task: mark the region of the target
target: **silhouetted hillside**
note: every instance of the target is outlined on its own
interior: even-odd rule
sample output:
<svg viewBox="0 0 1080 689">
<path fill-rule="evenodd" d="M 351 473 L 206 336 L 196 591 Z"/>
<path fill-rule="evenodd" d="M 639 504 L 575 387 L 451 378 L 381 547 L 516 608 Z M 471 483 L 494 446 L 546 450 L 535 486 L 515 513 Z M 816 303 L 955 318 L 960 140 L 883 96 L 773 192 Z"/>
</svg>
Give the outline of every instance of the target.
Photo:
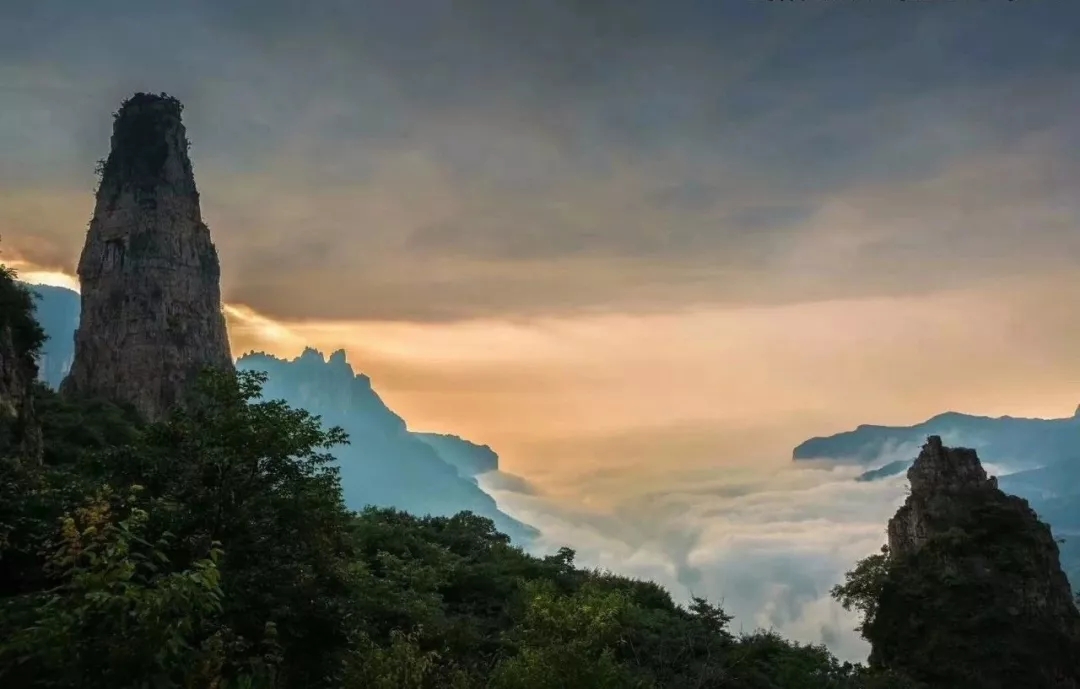
<svg viewBox="0 0 1080 689">
<path fill-rule="evenodd" d="M 499 469 L 499 457 L 488 445 L 479 445 L 454 435 L 431 433 L 414 433 L 415 436 L 436 450 L 442 459 L 456 467 L 461 475 L 467 477 L 472 477 Z"/>
<path fill-rule="evenodd" d="M 340 425 L 349 435 L 351 443 L 334 451 L 341 469 L 341 480 L 347 504 L 356 510 L 368 505 L 392 507 L 420 515 L 450 516 L 465 509 L 492 519 L 499 530 L 509 535 L 520 544 L 535 537 L 535 531 L 499 511 L 494 500 L 480 489 L 468 471 L 458 471 L 467 444 L 439 439 L 434 446 L 430 438 L 411 433 L 403 419 L 389 409 L 373 389 L 367 376 L 355 373 L 346 361 L 344 351 L 336 351 L 327 359 L 311 347 L 294 360 L 285 360 L 263 353 L 250 353 L 237 360 L 237 370 L 266 372 L 269 376 L 264 388 L 266 397 L 284 399 L 290 404 L 320 416 L 327 425 Z M 445 450 L 453 454 L 448 459 L 440 454 Z"/>
</svg>

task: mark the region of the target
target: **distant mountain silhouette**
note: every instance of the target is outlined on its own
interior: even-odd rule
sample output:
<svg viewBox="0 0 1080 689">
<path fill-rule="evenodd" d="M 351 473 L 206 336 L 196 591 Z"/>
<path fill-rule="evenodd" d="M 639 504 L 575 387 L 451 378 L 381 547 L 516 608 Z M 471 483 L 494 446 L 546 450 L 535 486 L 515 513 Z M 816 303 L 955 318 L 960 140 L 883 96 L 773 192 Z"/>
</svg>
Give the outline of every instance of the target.
<svg viewBox="0 0 1080 689">
<path fill-rule="evenodd" d="M 74 335 L 79 322 L 80 310 L 80 296 L 77 292 L 63 287 L 40 285 L 27 285 L 36 296 L 36 317 L 48 337 L 42 349 L 41 360 L 39 364 L 39 377 L 53 389 L 57 389 L 70 367 L 74 357 Z"/>
<path fill-rule="evenodd" d="M 334 454 L 339 459 L 344 493 L 351 507 L 358 508 L 368 504 L 398 508 L 412 513 L 449 516 L 465 509 L 493 519 L 498 529 L 519 542 L 535 537 L 535 531 L 499 511 L 493 498 L 483 492 L 468 473 L 463 476 L 453 461 L 446 461 L 432 445 L 408 430 L 405 421 L 389 409 L 372 388 L 369 377 L 354 372 L 340 349 L 327 359 L 318 351 L 308 348 L 297 359 L 285 360 L 263 353 L 250 353 L 237 360 L 237 370 L 266 371 L 270 377 L 263 390 L 266 398 L 287 400 L 291 404 L 321 416 L 325 424 L 342 426 L 350 437 L 350 445 L 334 449 Z"/>
<path fill-rule="evenodd" d="M 310 347 L 299 357 L 290 361 L 262 353 L 250 353 L 237 360 L 237 369 L 265 371 L 269 377 L 263 393 L 267 399 L 284 399 L 291 405 L 321 416 L 325 425 L 341 425 L 350 435 L 350 444 L 333 450 L 338 459 L 345 498 L 350 508 L 359 509 L 368 504 L 396 508 L 416 514 L 449 515 L 465 510 L 493 519 L 498 529 L 523 546 L 537 535 L 536 531 L 501 512 L 493 499 L 478 487 L 475 475 L 498 469 L 498 456 L 491 449 L 454 436 L 410 432 L 404 420 L 388 408 L 372 388 L 368 376 L 354 373 L 341 350 L 327 358 Z M 49 337 L 42 350 L 41 379 L 55 390 L 63 378 L 72 359 L 74 334 L 79 322 L 79 294 L 66 288 L 33 285 L 29 287 L 38 295 L 36 315 Z"/>
<path fill-rule="evenodd" d="M 488 445 L 479 445 L 454 435 L 430 433 L 414 433 L 415 436 L 436 450 L 443 460 L 455 466 L 460 474 L 465 477 L 473 477 L 485 473 L 499 470 L 498 456 Z"/>
<path fill-rule="evenodd" d="M 793 460 L 826 459 L 881 466 L 901 459 L 911 464 L 926 436 L 940 436 L 947 445 L 975 449 L 986 464 L 1007 466 L 1015 469 L 1033 468 L 1080 457 L 1080 416 L 1055 419 L 1018 418 L 1009 416 L 994 418 L 947 412 L 912 426 L 891 426 L 861 425 L 854 430 L 830 436 L 813 438 L 797 446 L 793 452 Z"/>
<path fill-rule="evenodd" d="M 872 481 L 897 475 L 906 471 L 910 466 L 912 462 L 909 460 L 895 460 L 879 468 L 866 471 L 859 475 L 856 480 L 862 482 Z"/>
</svg>

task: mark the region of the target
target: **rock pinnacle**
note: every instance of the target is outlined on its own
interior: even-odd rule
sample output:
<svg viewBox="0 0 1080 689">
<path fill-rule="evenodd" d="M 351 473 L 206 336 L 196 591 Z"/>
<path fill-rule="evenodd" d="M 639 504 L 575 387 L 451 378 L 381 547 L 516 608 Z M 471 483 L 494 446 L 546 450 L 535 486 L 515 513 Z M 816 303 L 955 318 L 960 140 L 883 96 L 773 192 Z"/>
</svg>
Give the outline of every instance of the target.
<svg viewBox="0 0 1080 689">
<path fill-rule="evenodd" d="M 938 436 L 930 436 L 908 473 L 912 491 L 888 525 L 889 561 L 867 636 L 872 645 L 869 664 L 898 671 L 929 686 L 959 689 L 1080 689 L 1080 618 L 1053 533 L 1023 499 L 1004 493 L 983 467 L 974 449 L 945 447 Z"/>
<path fill-rule="evenodd" d="M 124 102 L 115 116 L 110 153 L 101 172 L 95 207 L 78 267 L 82 307 L 72 366 L 60 389 L 67 394 L 100 397 L 131 404 L 150 420 L 160 419 L 175 407 L 184 405 L 196 377 L 205 368 L 233 368 L 221 302 L 219 260 L 207 226 L 203 223 L 179 101 L 169 96 L 139 93 Z"/>
</svg>

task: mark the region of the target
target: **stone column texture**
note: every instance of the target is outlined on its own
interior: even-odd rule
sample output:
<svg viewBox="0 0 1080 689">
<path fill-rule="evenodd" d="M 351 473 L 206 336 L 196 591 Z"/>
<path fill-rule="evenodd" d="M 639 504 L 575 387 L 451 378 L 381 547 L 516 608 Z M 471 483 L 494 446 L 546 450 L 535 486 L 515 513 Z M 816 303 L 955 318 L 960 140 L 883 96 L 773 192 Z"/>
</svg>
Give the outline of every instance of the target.
<svg viewBox="0 0 1080 689">
<path fill-rule="evenodd" d="M 201 213 L 179 101 L 167 95 L 137 94 L 123 103 L 115 116 L 110 153 L 103 167 L 93 215 L 78 266 L 81 289 L 81 320 L 76 334 L 73 364 L 60 389 L 65 393 L 131 403 L 149 420 L 160 420 L 174 408 L 186 404 L 198 374 L 207 367 L 231 370 L 233 366 L 221 302 L 219 258 Z"/>
</svg>

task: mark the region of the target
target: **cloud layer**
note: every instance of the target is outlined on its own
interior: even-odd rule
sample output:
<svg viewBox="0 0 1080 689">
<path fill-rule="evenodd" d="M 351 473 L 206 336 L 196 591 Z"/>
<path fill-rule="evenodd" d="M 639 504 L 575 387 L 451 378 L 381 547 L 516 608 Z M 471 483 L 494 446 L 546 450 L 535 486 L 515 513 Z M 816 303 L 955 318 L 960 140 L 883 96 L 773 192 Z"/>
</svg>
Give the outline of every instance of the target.
<svg viewBox="0 0 1080 689">
<path fill-rule="evenodd" d="M 652 482 L 650 489 L 624 494 L 604 508 L 585 509 L 527 491 L 496 475 L 481 476 L 481 482 L 511 514 L 539 527 L 544 535 L 537 549 L 549 552 L 568 543 L 578 551 L 578 565 L 610 569 L 626 575 L 658 581 L 668 587 L 679 601 L 696 594 L 720 602 L 735 618 L 732 627 L 748 632 L 758 628 L 773 629 L 803 642 L 824 643 L 842 659 L 864 662 L 868 648 L 853 630 L 858 619 L 834 603 L 827 593 L 859 559 L 876 552 L 885 539 L 885 524 L 903 499 L 905 490 L 903 477 L 872 483 L 856 483 L 857 468 L 809 468 L 788 466 L 772 469 L 752 468 L 686 472 L 676 467 Z"/>
</svg>

